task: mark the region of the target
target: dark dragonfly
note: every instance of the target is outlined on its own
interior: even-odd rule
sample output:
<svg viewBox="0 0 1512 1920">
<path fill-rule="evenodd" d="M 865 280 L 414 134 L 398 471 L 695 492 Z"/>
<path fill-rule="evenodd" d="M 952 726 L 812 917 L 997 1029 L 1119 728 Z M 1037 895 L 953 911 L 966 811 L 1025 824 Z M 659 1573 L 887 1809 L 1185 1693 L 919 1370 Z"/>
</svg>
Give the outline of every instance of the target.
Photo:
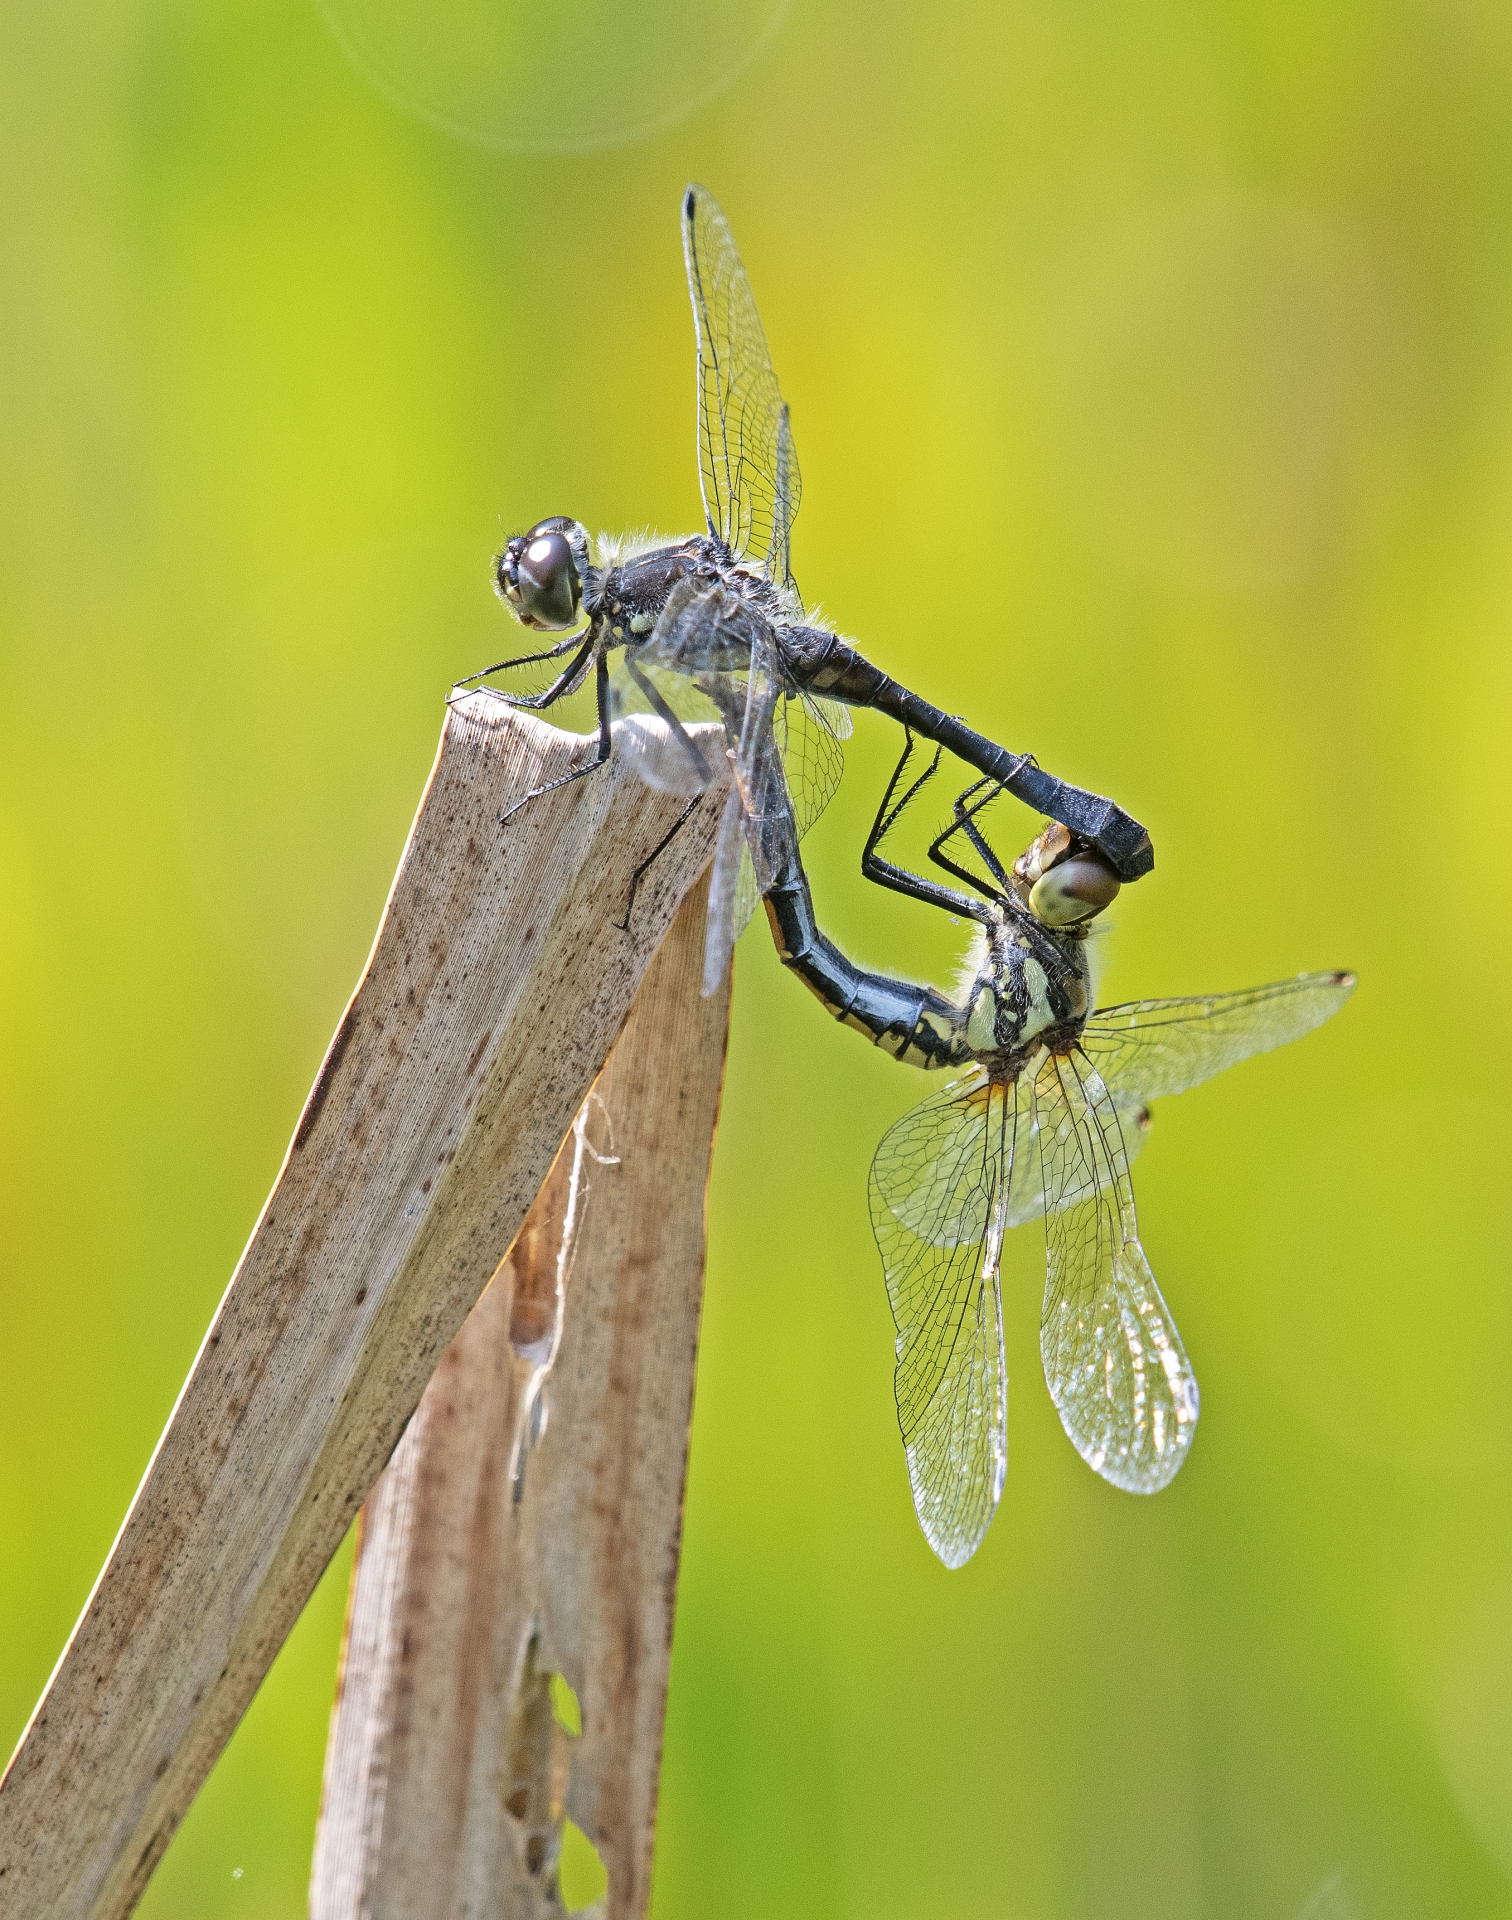
<svg viewBox="0 0 1512 1920">
<path fill-rule="evenodd" d="M 879 857 L 878 845 L 922 781 L 892 804 L 906 752 L 866 845 L 869 876 L 979 922 L 969 981 L 959 999 L 854 967 L 817 928 L 803 868 L 792 858 L 765 900 L 780 955 L 833 1014 L 897 1058 L 925 1068 L 966 1067 L 967 1072 L 907 1114 L 884 1136 L 871 1167 L 871 1211 L 897 1331 L 895 1393 L 917 1513 L 928 1542 L 948 1567 L 961 1566 L 978 1547 L 1001 1496 L 1006 1470 L 1007 1402 L 999 1265 L 1006 1230 L 1043 1216 L 1049 1254 L 1040 1333 L 1045 1378 L 1067 1435 L 1088 1465 L 1118 1488 L 1148 1494 L 1167 1485 L 1186 1457 L 1199 1413 L 1198 1383 L 1140 1242 L 1129 1168 L 1145 1141 L 1151 1101 L 1189 1089 L 1239 1061 L 1304 1035 L 1336 1013 L 1356 985 L 1349 973 L 1317 973 L 1229 994 L 1095 1006 L 1086 934 L 1117 886 L 1109 866 L 1054 824 L 1005 873 L 974 818 L 991 793 L 968 789 L 930 854 L 971 893 L 912 874 Z M 991 879 L 983 881 L 946 849 L 975 850 Z"/>
<path fill-rule="evenodd" d="M 500 662 L 467 679 L 566 657 L 559 675 L 538 694 L 493 693 L 517 706 L 546 709 L 596 676 L 599 751 L 592 762 L 564 778 L 574 780 L 606 763 L 616 739 L 652 785 L 694 796 L 732 772 L 714 863 L 705 991 L 721 980 L 732 943 L 780 869 L 789 838 L 800 838 L 835 792 L 850 706 L 875 708 L 955 754 L 1099 851 L 1126 881 L 1150 871 L 1154 856 L 1146 830 L 1111 802 L 1058 780 L 1025 756 L 1010 753 L 897 683 L 826 626 L 806 617 L 790 563 L 790 532 L 802 489 L 790 425 L 748 281 L 727 222 L 707 191 L 690 185 L 682 207 L 684 255 L 696 326 L 700 477 L 707 532 L 662 544 L 600 539 L 594 551 L 582 524 L 558 515 L 508 540 L 496 567 L 497 589 L 523 625 L 544 633 L 572 632 L 543 650 Z M 713 720 L 723 726 L 724 754 L 695 739 L 686 722 Z"/>
</svg>

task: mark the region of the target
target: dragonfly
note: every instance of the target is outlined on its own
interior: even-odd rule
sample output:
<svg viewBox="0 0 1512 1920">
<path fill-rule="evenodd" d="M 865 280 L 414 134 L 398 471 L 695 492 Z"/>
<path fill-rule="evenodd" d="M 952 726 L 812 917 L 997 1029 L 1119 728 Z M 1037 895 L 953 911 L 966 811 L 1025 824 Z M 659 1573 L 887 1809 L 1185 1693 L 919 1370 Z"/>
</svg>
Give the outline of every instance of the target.
<svg viewBox="0 0 1512 1920">
<path fill-rule="evenodd" d="M 457 683 L 462 689 L 502 671 L 565 661 L 539 693 L 484 690 L 518 707 L 544 711 L 594 678 L 599 723 L 594 759 L 527 796 L 517 806 L 606 764 L 617 744 L 652 786 L 692 797 L 675 831 L 707 790 L 729 776 L 714 855 L 704 992 L 716 990 L 736 939 L 791 850 L 827 805 L 839 781 L 851 707 L 876 709 L 951 752 L 1099 852 L 1125 881 L 1154 866 L 1149 833 L 1112 801 L 1056 779 L 1026 754 L 1011 753 L 892 679 L 805 607 L 791 569 L 791 529 L 801 498 L 801 476 L 791 428 L 752 291 L 727 220 L 707 190 L 690 184 L 682 200 L 682 246 L 695 323 L 699 469 L 705 531 L 669 541 L 598 540 L 573 518 L 552 515 L 507 541 L 495 564 L 496 590 L 527 629 L 566 636 L 539 650 L 501 661 Z M 723 753 L 693 733 L 696 721 L 714 721 Z"/>
<path fill-rule="evenodd" d="M 954 802 L 952 822 L 930 843 L 930 858 L 961 886 L 922 877 L 881 856 L 880 843 L 929 774 L 893 802 L 912 744 L 895 772 L 865 848 L 868 877 L 977 922 L 968 986 L 959 998 L 854 966 L 818 928 L 802 864 L 790 856 L 765 902 L 780 957 L 834 1015 L 896 1058 L 923 1068 L 966 1071 L 905 1115 L 883 1137 L 870 1170 L 870 1209 L 896 1329 L 895 1396 L 916 1512 L 927 1541 L 947 1567 L 961 1567 L 979 1546 L 1004 1491 L 1008 1403 L 999 1263 L 1007 1230 L 1043 1218 L 1048 1256 L 1040 1341 L 1045 1380 L 1066 1434 L 1087 1465 L 1119 1489 L 1147 1495 L 1167 1486 L 1186 1458 L 1199 1416 L 1198 1381 L 1141 1243 L 1130 1172 L 1151 1127 L 1151 1102 L 1188 1090 L 1242 1060 L 1304 1036 L 1337 1013 L 1356 986 L 1350 972 L 1315 972 L 1241 991 L 1094 1007 L 1087 935 L 1119 887 L 1109 863 L 1053 822 L 1005 872 L 977 822 L 993 791 L 971 787 Z M 962 863 L 972 849 L 987 877 Z"/>
</svg>

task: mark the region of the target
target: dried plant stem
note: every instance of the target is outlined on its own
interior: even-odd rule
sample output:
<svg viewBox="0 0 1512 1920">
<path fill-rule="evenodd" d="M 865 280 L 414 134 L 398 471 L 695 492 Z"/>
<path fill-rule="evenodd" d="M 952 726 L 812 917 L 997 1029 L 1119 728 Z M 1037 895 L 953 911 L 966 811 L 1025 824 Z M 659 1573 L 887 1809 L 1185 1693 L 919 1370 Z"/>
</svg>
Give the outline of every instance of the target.
<svg viewBox="0 0 1512 1920">
<path fill-rule="evenodd" d="M 442 1361 L 394 1458 L 365 1508 L 312 1882 L 311 1920 L 455 1920 L 487 1914 L 522 1920 L 562 1914 L 555 1871 L 565 1811 L 595 1843 L 608 1875 L 607 1920 L 640 1920 L 647 1908 L 704 1255 L 704 1195 L 723 1070 L 728 995 L 702 1000 L 705 887 L 689 897 L 650 970 L 583 1117 L 583 1133 L 614 1154 L 609 1165 L 571 1135 L 508 1258 Z M 552 1712 L 551 1675 L 564 1676 L 580 1703 L 581 1735 L 571 1735 Z M 547 1429 L 534 1448 L 524 1444 L 533 1409 L 545 1405 Z"/>
<path fill-rule="evenodd" d="M 332 1044 L 281 1171 L 84 1613 L 0 1786 L 0 1908 L 9 1920 L 112 1920 L 130 1911 L 350 1523 L 387 1462 L 435 1367 L 510 1246 L 623 1022 L 648 964 L 709 855 L 720 795 L 698 809 L 642 881 L 629 934 L 617 932 L 633 870 L 670 828 L 683 802 L 649 791 L 619 763 L 534 800 L 501 828 L 498 816 L 532 789 L 586 761 L 591 745 L 478 695 L 452 708 L 367 968 Z"/>
</svg>

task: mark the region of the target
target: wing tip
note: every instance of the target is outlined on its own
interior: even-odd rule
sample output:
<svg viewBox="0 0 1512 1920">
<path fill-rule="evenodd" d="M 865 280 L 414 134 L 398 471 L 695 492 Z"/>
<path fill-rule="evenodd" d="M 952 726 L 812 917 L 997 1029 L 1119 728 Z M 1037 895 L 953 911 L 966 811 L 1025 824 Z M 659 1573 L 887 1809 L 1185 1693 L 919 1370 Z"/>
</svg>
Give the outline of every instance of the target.
<svg viewBox="0 0 1512 1920">
<path fill-rule="evenodd" d="M 945 1544 L 926 1533 L 926 1539 L 931 1549 L 948 1571 L 957 1571 L 967 1564 L 977 1551 L 980 1541 L 974 1540 L 964 1543 Z"/>
<path fill-rule="evenodd" d="M 915 1483 L 913 1490 L 917 1520 L 927 1544 L 948 1571 L 958 1571 L 974 1557 L 981 1545 L 997 1509 L 996 1499 L 986 1517 L 974 1516 L 971 1522 L 950 1527 L 941 1524 L 939 1516 L 930 1510 L 939 1503 L 929 1490 Z"/>
</svg>

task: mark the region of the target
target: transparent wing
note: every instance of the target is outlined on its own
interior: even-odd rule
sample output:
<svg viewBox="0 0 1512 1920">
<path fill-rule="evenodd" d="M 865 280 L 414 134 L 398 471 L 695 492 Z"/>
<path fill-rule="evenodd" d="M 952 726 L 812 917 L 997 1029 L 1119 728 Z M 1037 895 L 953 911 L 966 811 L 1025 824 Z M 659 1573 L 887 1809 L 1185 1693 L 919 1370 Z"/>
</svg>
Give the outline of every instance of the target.
<svg viewBox="0 0 1512 1920">
<path fill-rule="evenodd" d="M 739 794 L 732 791 L 725 803 L 712 864 L 702 994 L 706 997 L 718 992 L 735 945 L 749 923 L 764 891 L 754 871 Z"/>
<path fill-rule="evenodd" d="M 781 697 L 775 651 L 764 631 L 753 636 L 739 733 L 731 754 L 732 782 L 717 838 L 710 885 L 703 992 L 711 995 L 720 985 L 734 945 L 798 838 L 774 733 L 773 718 Z"/>
<path fill-rule="evenodd" d="M 831 798 L 841 775 L 848 714 L 835 703 L 808 698 L 785 670 L 766 617 L 738 593 L 719 586 L 699 589 L 686 579 L 673 589 L 648 640 L 623 649 L 611 676 L 611 720 L 618 746 L 653 787 L 691 795 L 729 775 L 733 782 L 715 845 L 704 992 L 716 991 L 733 946 L 788 854 Z M 717 720 L 724 728 L 723 750 L 695 732 L 695 722 Z"/>
<path fill-rule="evenodd" d="M 877 1150 L 871 1173 L 871 1211 L 896 1328 L 895 1394 L 916 1511 L 928 1544 L 949 1568 L 963 1565 L 980 1544 L 1001 1496 L 1006 1471 L 1007 1391 L 998 1264 L 1017 1133 L 1026 1115 L 1018 1088 L 990 1081 L 978 1071 L 927 1100 L 891 1128 Z"/>
<path fill-rule="evenodd" d="M 1185 1090 L 1248 1058 L 1303 1036 L 1333 1016 L 1353 992 L 1356 979 L 1348 973 L 1318 973 L 1225 995 L 1139 1001 L 1098 1010 L 1085 1026 L 1081 1046 L 1123 1110 Z"/>
<path fill-rule="evenodd" d="M 773 717 L 773 731 L 798 837 L 805 835 L 835 795 L 843 772 L 845 739 L 851 734 L 850 712 L 838 702 L 815 698 L 803 692 L 784 672 L 779 681 L 782 696 Z"/>
<path fill-rule="evenodd" d="M 1086 1102 L 1074 1096 L 1075 1076 L 1067 1077 L 1057 1056 L 1045 1055 L 1033 1077 L 1034 1096 L 1021 1129 L 1006 1219 L 1008 1227 L 1022 1225 L 1051 1211 L 1063 1211 L 1090 1198 L 1097 1185 L 1106 1185 L 1128 1170 L 1142 1149 L 1151 1122 L 1142 1107 L 1127 1109 L 1114 1100 L 1120 1127 L 1121 1154 L 1116 1158 L 1084 1156 L 1079 1137 L 1087 1117 Z"/>
<path fill-rule="evenodd" d="M 673 589 L 651 641 L 621 649 L 610 676 L 610 714 L 616 749 L 654 789 L 692 796 L 725 778 L 729 767 L 722 742 L 707 731 L 707 722 L 725 723 L 727 713 L 689 670 L 683 656 L 694 659 L 701 598 L 686 580 Z"/>
<path fill-rule="evenodd" d="M 755 561 L 780 585 L 791 587 L 790 528 L 801 498 L 801 480 L 789 423 L 750 286 L 725 217 L 704 187 L 689 185 L 683 203 L 684 256 L 696 326 L 701 487 L 708 526 L 738 556 Z"/>
<path fill-rule="evenodd" d="M 1047 1384 L 1067 1435 L 1084 1460 L 1109 1483 L 1133 1493 L 1152 1493 L 1167 1485 L 1185 1459 L 1198 1419 L 1199 1395 L 1190 1363 L 1140 1244 L 1120 1116 L 1104 1082 L 1090 1062 L 1073 1055 L 1049 1059 L 1034 1082 L 1047 1230 L 1047 1280 L 1041 1327 L 1041 1350 Z"/>
<path fill-rule="evenodd" d="M 841 703 L 807 694 L 783 665 L 764 614 L 736 592 L 719 586 L 701 589 L 684 579 L 670 593 L 653 632 L 644 642 L 622 648 L 611 675 L 611 721 L 616 724 L 640 713 L 659 720 L 670 736 L 677 723 L 721 719 L 730 749 L 738 753 L 748 789 L 759 783 L 758 752 L 774 742 L 797 834 L 804 835 L 832 798 L 843 772 L 844 742 L 851 732 L 850 712 Z M 685 745 L 664 774 L 646 772 L 652 784 L 678 781 L 671 790 L 693 792 L 710 783 L 710 775 L 700 779 Z M 756 705 L 750 706 L 752 660 L 757 668 Z M 714 777 L 724 777 L 723 763 Z"/>
</svg>

